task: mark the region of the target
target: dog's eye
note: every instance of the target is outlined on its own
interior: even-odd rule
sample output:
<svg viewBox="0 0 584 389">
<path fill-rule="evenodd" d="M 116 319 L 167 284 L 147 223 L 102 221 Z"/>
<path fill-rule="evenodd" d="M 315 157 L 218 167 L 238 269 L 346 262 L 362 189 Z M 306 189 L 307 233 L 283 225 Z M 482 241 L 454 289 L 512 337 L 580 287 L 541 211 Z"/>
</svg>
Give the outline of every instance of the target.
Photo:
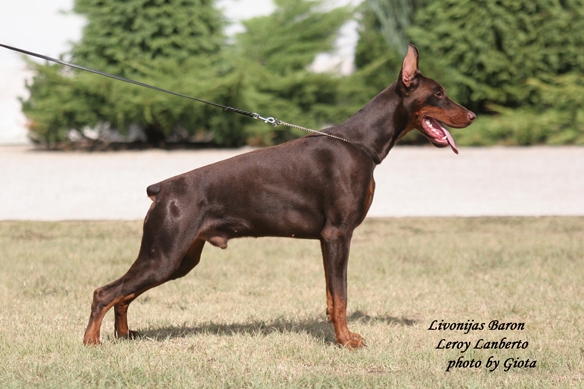
<svg viewBox="0 0 584 389">
<path fill-rule="evenodd" d="M 435 93 L 435 97 L 439 98 L 440 99 L 444 97 L 444 93 L 441 91 L 439 91 Z"/>
</svg>

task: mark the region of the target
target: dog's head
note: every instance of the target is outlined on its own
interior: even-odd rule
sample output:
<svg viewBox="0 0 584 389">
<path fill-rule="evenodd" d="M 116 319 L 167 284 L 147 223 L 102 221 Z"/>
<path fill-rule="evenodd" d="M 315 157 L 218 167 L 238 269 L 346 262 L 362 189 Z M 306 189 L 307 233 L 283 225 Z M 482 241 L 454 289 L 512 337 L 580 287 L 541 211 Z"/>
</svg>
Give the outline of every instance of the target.
<svg viewBox="0 0 584 389">
<path fill-rule="evenodd" d="M 445 147 L 450 145 L 453 151 L 458 154 L 454 140 L 445 126 L 457 128 L 463 128 L 469 126 L 477 116 L 473 112 L 465 108 L 448 98 L 444 89 L 438 82 L 421 74 L 418 67 L 419 54 L 417 48 L 410 44 L 397 82 L 397 93 L 401 96 L 403 106 L 408 113 L 408 122 L 404 131 L 399 135 L 400 140 L 408 132 L 415 128 L 420 131 L 435 147 Z"/>
</svg>

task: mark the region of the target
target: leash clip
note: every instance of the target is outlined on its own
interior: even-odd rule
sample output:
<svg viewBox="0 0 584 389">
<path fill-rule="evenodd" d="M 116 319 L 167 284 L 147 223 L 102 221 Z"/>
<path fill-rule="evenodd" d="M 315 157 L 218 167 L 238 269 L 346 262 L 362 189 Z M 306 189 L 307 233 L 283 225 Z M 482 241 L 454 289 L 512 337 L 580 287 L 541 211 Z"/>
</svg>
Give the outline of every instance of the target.
<svg viewBox="0 0 584 389">
<path fill-rule="evenodd" d="M 281 123 L 280 120 L 278 120 L 272 117 L 269 117 L 265 118 L 261 116 L 257 113 L 253 113 L 253 118 L 257 120 L 262 120 L 267 124 L 271 124 L 275 127 L 279 125 Z"/>
</svg>

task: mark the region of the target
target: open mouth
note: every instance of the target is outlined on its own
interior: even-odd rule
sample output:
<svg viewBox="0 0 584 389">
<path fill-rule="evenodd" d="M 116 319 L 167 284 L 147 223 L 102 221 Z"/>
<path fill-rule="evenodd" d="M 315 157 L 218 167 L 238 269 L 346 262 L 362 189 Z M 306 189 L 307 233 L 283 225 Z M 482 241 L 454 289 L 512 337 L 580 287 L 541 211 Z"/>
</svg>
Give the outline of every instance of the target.
<svg viewBox="0 0 584 389">
<path fill-rule="evenodd" d="M 453 138 L 449 132 L 442 123 L 435 119 L 430 117 L 423 117 L 422 120 L 423 134 L 429 139 L 431 143 L 437 147 L 445 147 L 449 145 L 452 149 L 454 153 L 458 154 L 458 150 L 455 143 Z"/>
</svg>

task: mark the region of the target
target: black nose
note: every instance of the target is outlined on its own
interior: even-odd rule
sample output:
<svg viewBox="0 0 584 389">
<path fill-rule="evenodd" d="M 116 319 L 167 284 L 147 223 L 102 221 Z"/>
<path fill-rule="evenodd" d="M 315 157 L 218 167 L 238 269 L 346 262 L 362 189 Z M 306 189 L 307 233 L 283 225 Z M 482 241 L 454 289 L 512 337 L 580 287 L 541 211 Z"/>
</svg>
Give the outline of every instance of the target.
<svg viewBox="0 0 584 389">
<path fill-rule="evenodd" d="M 471 111 L 469 111 L 467 116 L 470 121 L 474 121 L 476 117 L 476 114 Z"/>
</svg>

